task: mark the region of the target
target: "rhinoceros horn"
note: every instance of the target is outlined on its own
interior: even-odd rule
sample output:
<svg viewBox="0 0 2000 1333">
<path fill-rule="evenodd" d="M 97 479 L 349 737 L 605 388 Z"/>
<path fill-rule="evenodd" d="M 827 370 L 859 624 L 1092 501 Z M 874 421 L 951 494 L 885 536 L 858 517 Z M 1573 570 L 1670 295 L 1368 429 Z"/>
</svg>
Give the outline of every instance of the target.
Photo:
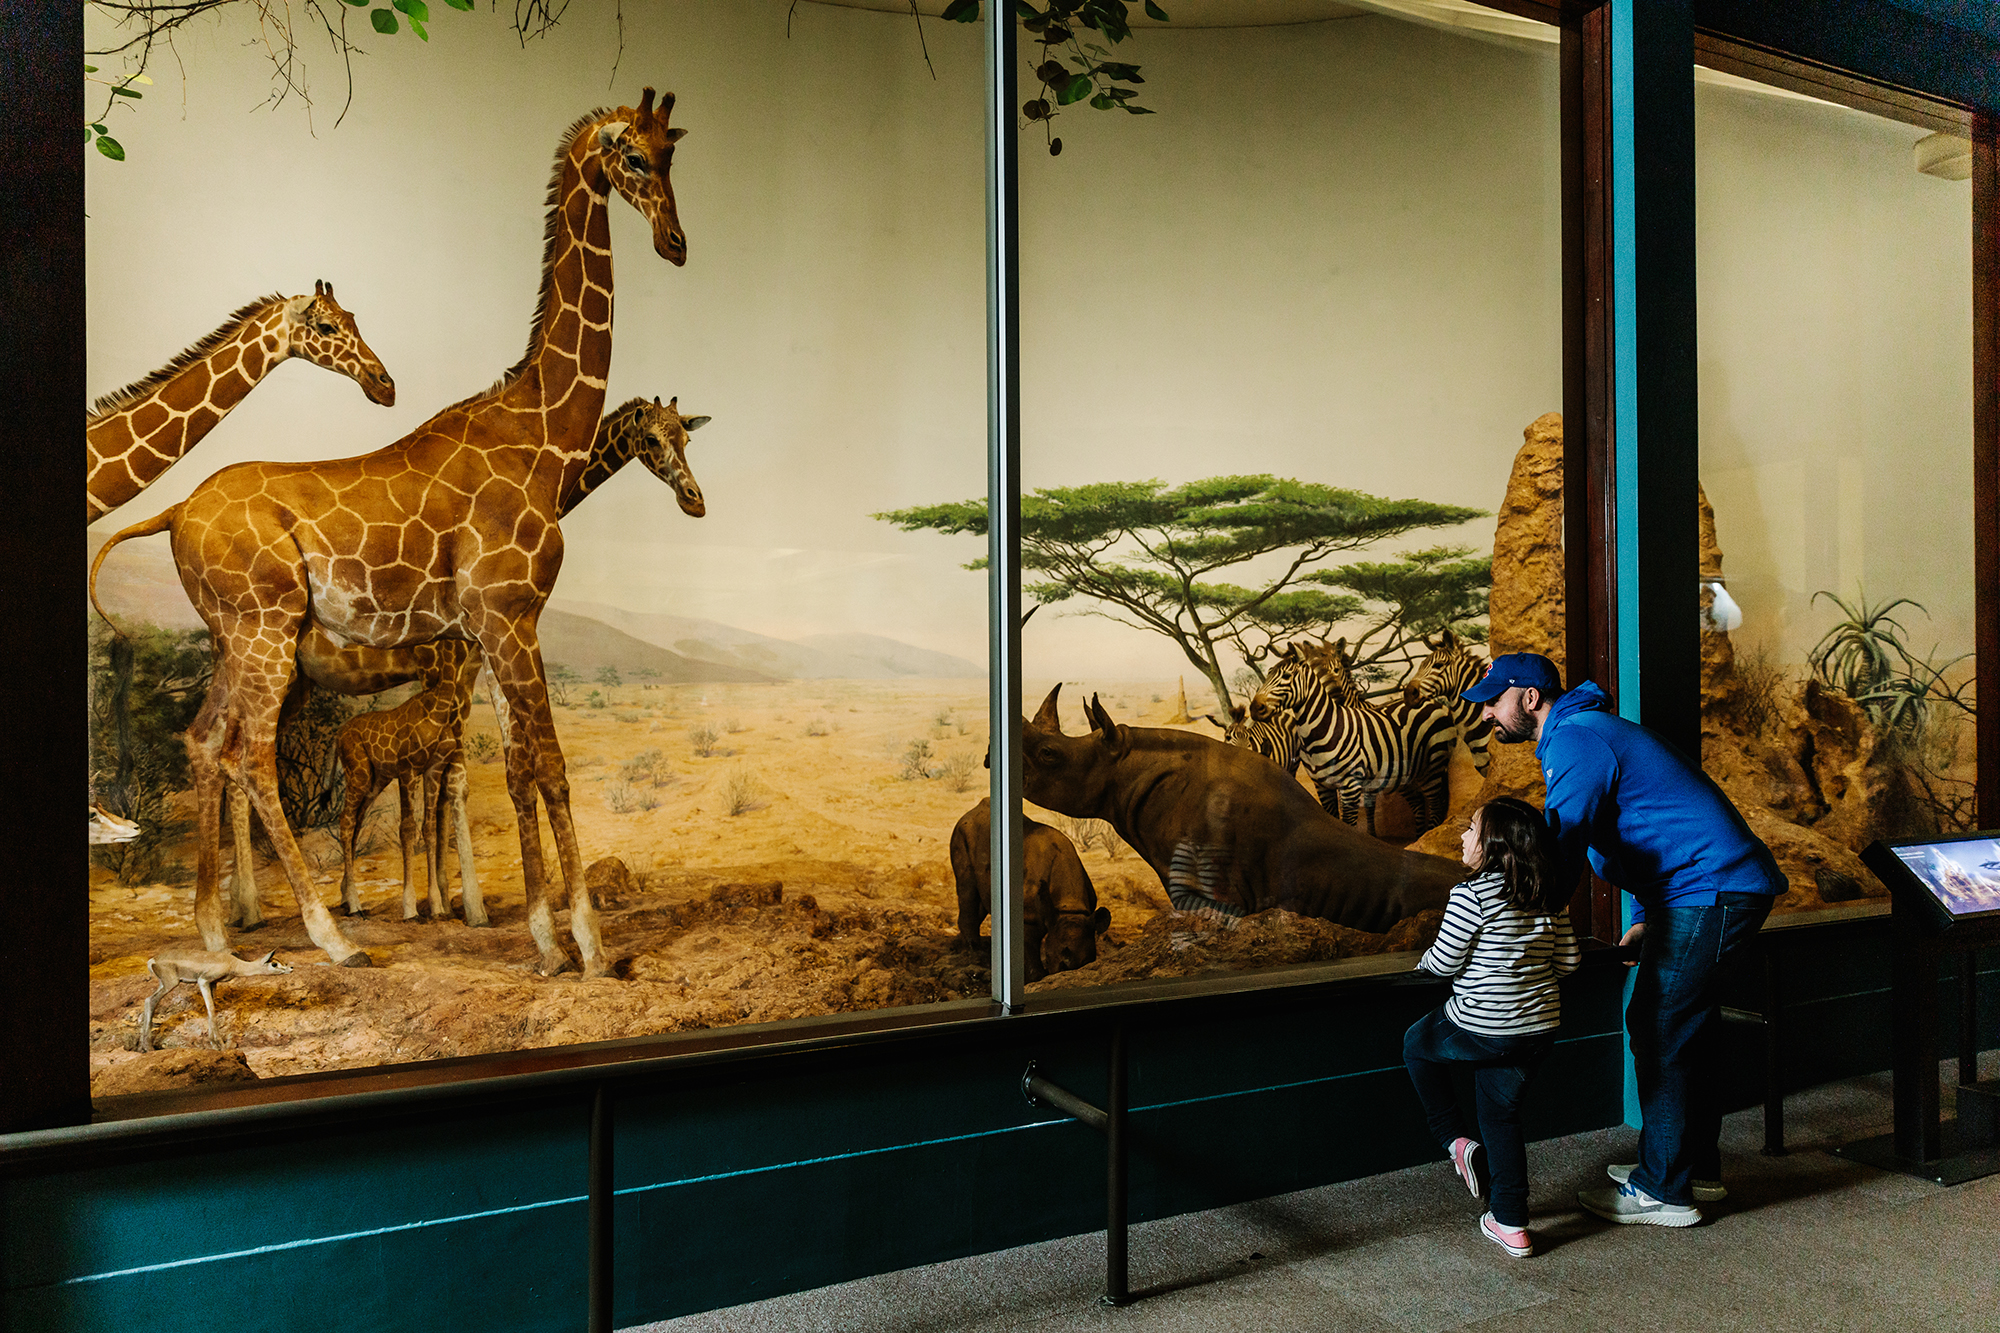
<svg viewBox="0 0 2000 1333">
<path fill-rule="evenodd" d="M 1030 728 L 1059 735 L 1063 735 L 1058 712 L 1058 697 L 1061 685 L 1059 681 L 1049 693 L 1035 717 L 1029 724 Z"/>
</svg>

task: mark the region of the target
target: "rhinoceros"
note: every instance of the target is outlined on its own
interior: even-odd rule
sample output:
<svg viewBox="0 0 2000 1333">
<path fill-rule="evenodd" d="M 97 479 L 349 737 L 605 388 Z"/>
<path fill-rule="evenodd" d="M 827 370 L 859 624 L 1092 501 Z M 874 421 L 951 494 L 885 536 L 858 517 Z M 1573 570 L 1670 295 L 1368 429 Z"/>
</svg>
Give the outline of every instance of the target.
<svg viewBox="0 0 2000 1333">
<path fill-rule="evenodd" d="M 1070 839 L 1056 829 L 1024 817 L 1024 941 L 1028 982 L 1040 980 L 1049 973 L 1072 970 L 1096 961 L 1096 936 L 1110 927 L 1109 910 L 1098 907 L 1095 889 Z M 991 801 L 988 797 L 966 812 L 955 826 L 950 843 L 950 858 L 956 880 L 959 906 L 958 931 L 961 943 L 978 947 L 980 926 L 991 910 Z"/>
<path fill-rule="evenodd" d="M 1058 684 L 1023 732 L 1024 796 L 1036 804 L 1074 817 L 1105 819 L 1157 872 L 1177 908 L 1213 910 L 1233 917 L 1278 907 L 1370 932 L 1385 932 L 1400 919 L 1444 906 L 1451 886 L 1467 873 L 1456 861 L 1388 847 L 1324 811 L 1299 783 L 1257 753 L 1189 732 L 1117 725 L 1095 695 L 1088 704 L 1091 732 L 1075 736 L 1063 734 L 1057 714 Z"/>
</svg>

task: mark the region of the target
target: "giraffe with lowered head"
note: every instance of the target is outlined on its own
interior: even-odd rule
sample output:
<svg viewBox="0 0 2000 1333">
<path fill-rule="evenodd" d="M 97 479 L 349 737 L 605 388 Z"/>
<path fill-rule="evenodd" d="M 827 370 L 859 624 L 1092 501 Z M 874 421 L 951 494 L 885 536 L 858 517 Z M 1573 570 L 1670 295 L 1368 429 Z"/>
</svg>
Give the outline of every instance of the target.
<svg viewBox="0 0 2000 1333">
<path fill-rule="evenodd" d="M 370 401 L 386 406 L 394 405 L 395 383 L 360 335 L 353 316 L 336 302 L 331 285 L 317 281 L 312 296 L 270 296 L 237 309 L 221 327 L 148 376 L 98 400 L 86 420 L 89 473 L 87 483 L 88 518 L 91 522 L 135 497 L 199 442 L 281 362 L 295 357 L 354 378 Z"/>
<path fill-rule="evenodd" d="M 340 644 L 392 648 L 439 638 L 468 638 L 479 645 L 505 701 L 507 778 L 521 838 L 529 923 L 545 975 L 570 964 L 557 942 L 537 819 L 537 801 L 545 805 L 570 901 L 572 930 L 586 975 L 609 974 L 577 846 L 565 768 L 552 723 L 536 623 L 561 566 L 560 500 L 589 462 L 603 407 L 611 351 L 612 279 L 609 195 L 616 190 L 648 220 L 658 255 L 679 266 L 686 250 L 669 178 L 674 146 L 686 131 L 669 126 L 671 93 L 656 108 L 649 88 L 638 107 L 593 111 L 567 130 L 556 158 L 540 294 L 527 354 L 490 389 L 445 409 L 403 439 L 371 455 L 311 464 L 249 463 L 223 470 L 170 511 L 118 534 L 98 553 L 98 566 L 119 539 L 168 531 L 183 585 L 211 632 L 219 659 L 209 693 L 187 734 L 199 822 L 196 917 L 205 944 L 224 942 L 219 891 L 219 794 L 226 779 L 245 787 L 276 847 L 312 940 L 340 965 L 365 966 L 369 958 L 342 935 L 322 901 L 280 807 L 274 760 L 275 729 L 309 619 Z"/>
</svg>

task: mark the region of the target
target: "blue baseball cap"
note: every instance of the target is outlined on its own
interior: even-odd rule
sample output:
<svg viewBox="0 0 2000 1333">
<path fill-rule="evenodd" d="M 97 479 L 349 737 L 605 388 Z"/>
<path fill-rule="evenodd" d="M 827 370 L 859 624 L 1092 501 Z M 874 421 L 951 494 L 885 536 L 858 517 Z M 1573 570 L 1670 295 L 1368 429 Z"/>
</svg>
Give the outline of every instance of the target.
<svg viewBox="0 0 2000 1333">
<path fill-rule="evenodd" d="M 1536 688 L 1549 700 L 1564 693 L 1560 675 L 1551 659 L 1536 653 L 1512 653 L 1497 657 L 1483 678 L 1461 694 L 1466 701 L 1483 704 L 1496 698 L 1509 688 L 1518 686 Z"/>
</svg>

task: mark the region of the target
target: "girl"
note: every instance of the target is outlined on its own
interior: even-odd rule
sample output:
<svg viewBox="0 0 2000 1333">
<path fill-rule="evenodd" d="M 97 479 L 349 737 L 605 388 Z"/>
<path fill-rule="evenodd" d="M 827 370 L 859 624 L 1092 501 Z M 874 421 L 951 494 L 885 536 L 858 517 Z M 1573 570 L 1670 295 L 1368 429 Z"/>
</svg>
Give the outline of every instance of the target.
<svg viewBox="0 0 2000 1333">
<path fill-rule="evenodd" d="M 1478 1123 L 1491 1184 L 1490 1210 L 1481 1217 L 1481 1232 L 1516 1257 L 1528 1257 L 1526 1160 L 1518 1110 L 1526 1081 L 1550 1050 L 1561 1013 L 1557 979 L 1576 970 L 1580 954 L 1566 911 L 1569 892 L 1554 874 L 1549 835 L 1540 811 L 1515 797 L 1499 797 L 1474 812 L 1461 841 L 1463 862 L 1477 874 L 1452 889 L 1436 941 L 1417 964 L 1421 970 L 1454 979 L 1451 999 L 1407 1030 L 1404 1046 L 1405 1061 L 1433 1132 L 1475 1198 L 1483 1193 L 1475 1158 L 1482 1144 L 1462 1134 L 1451 1074 L 1453 1063 L 1472 1068 Z"/>
</svg>

